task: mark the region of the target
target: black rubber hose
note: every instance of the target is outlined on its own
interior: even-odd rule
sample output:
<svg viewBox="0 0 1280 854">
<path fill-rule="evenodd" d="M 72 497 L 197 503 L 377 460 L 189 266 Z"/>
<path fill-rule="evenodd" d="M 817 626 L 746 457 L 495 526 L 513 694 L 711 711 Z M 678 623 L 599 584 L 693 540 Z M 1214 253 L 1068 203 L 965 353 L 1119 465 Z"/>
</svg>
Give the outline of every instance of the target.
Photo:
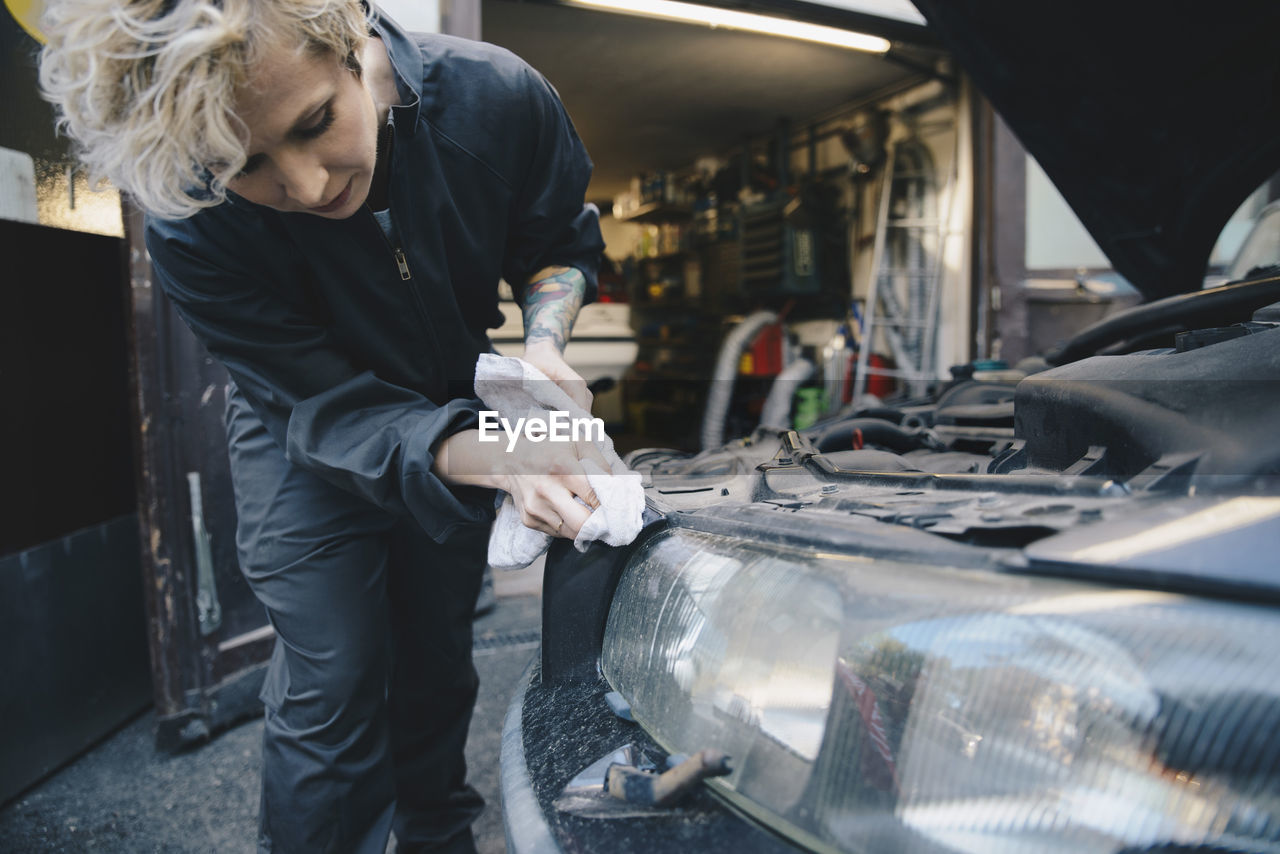
<svg viewBox="0 0 1280 854">
<path fill-rule="evenodd" d="M 922 433 L 906 430 L 885 420 L 874 418 L 855 418 L 840 422 L 827 428 L 811 441 L 820 452 L 840 451 L 852 449 L 855 433 L 861 431 L 863 443 L 867 445 L 876 445 L 888 448 L 898 453 L 928 447 L 928 440 Z"/>
<path fill-rule="evenodd" d="M 1230 283 L 1219 287 L 1174 296 L 1130 308 L 1100 320 L 1048 351 L 1044 357 L 1050 365 L 1062 365 L 1097 353 L 1109 345 L 1139 336 L 1152 328 L 1176 326 L 1202 328 L 1225 325 L 1245 320 L 1255 311 L 1280 300 L 1280 275 L 1274 275 L 1267 278 Z"/>
<path fill-rule="evenodd" d="M 904 417 L 903 411 L 895 407 L 881 406 L 859 409 L 854 416 L 858 418 L 872 418 L 885 420 L 897 424 L 901 424 Z"/>
</svg>

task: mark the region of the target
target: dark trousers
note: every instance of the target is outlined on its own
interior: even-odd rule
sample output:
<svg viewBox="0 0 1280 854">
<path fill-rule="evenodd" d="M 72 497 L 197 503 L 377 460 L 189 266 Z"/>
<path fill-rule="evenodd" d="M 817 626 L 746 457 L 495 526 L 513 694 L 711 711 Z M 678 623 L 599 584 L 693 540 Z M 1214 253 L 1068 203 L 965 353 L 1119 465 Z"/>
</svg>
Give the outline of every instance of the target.
<svg viewBox="0 0 1280 854">
<path fill-rule="evenodd" d="M 238 516 L 237 546 L 244 574 L 279 636 L 262 691 L 265 713 L 259 850 L 283 854 L 325 852 L 382 854 L 393 829 L 401 851 L 475 851 L 469 826 L 484 806 L 481 797 L 465 783 L 464 747 L 478 682 L 471 658 L 471 620 L 485 562 L 487 528 L 478 525 L 437 544 L 411 520 L 395 517 L 290 463 L 234 386 L 227 407 L 229 445 Z"/>
</svg>

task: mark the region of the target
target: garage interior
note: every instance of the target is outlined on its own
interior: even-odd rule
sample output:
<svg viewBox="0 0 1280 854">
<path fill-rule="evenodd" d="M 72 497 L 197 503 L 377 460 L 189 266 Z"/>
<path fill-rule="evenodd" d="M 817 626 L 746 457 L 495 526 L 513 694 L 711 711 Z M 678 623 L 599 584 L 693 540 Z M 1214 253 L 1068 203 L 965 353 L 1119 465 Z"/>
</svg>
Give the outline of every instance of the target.
<svg viewBox="0 0 1280 854">
<path fill-rule="evenodd" d="M 879 21 L 879 32 L 903 36 L 888 56 L 803 41 L 568 6 L 491 0 L 483 5 L 483 37 L 524 57 L 556 86 L 597 166 L 587 197 L 601 209 L 608 258 L 601 299 L 622 304 L 636 345 L 619 387 L 602 395 L 597 408 L 625 448 L 653 445 L 699 450 L 704 429 L 739 436 L 754 430 L 773 379 L 788 368 L 790 378 L 813 366 L 797 388 L 804 423 L 853 401 L 855 384 L 884 393 L 902 378 L 937 375 L 935 367 L 969 361 L 969 297 L 960 271 L 966 265 L 967 191 L 954 165 L 971 157 L 970 142 L 955 118 L 969 108 L 964 93 L 917 21 Z M 859 362 L 854 344 L 873 266 L 892 265 L 902 297 L 869 328 L 885 330 L 904 366 L 878 358 Z M 778 315 L 750 340 L 736 375 L 711 370 L 727 332 L 757 310 Z M 698 423 L 709 392 L 725 424 Z M 519 337 L 518 323 L 499 331 L 498 347 Z M 574 334 L 593 338 L 590 309 Z M 888 186 L 884 183 L 889 150 L 897 152 Z"/>
<path fill-rule="evenodd" d="M 1085 325 L 1135 301 L 1017 141 L 937 48 L 907 0 L 851 2 L 852 10 L 777 0 L 755 4 L 838 26 L 858 24 L 894 42 L 887 55 L 546 2 L 445 2 L 436 14 L 443 30 L 503 45 L 541 71 L 556 87 L 596 165 L 587 199 L 599 208 L 607 247 L 597 304 L 584 310 L 566 357 L 596 388 L 596 409 L 621 451 L 662 446 L 691 452 L 768 427 L 805 428 L 825 416 L 897 394 L 921 396 L 959 372 L 1001 374 Z M 113 193 L 91 193 L 34 90 L 34 40 L 0 10 L 3 87 L 13 107 L 0 121 L 3 176 L 35 191 L 18 201 L 0 181 L 0 234 L 14 281 L 43 284 L 3 288 L 4 393 L 12 415 L 0 420 L 11 508 L 0 541 L 0 674 L 29 689 L 2 706 L 1 807 L 149 707 L 155 707 L 159 748 L 184 751 L 257 713 L 256 692 L 274 636 L 236 566 L 219 369 L 191 338 L 148 278 L 138 219 Z M 1254 194 L 1232 221 L 1214 258 L 1221 269 L 1264 204 L 1280 194 L 1274 181 Z M 500 352 L 520 353 L 519 310 L 492 336 Z"/>
</svg>

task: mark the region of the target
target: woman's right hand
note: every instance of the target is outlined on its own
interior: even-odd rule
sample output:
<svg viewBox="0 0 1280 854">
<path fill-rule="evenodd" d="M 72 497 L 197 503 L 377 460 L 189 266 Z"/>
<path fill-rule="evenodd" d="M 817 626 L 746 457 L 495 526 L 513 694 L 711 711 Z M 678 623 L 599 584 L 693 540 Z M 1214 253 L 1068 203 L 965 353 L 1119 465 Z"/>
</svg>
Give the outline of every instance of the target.
<svg viewBox="0 0 1280 854">
<path fill-rule="evenodd" d="M 479 442 L 479 430 L 468 430 L 449 436 L 438 445 L 433 471 L 446 482 L 502 489 L 511 495 L 525 525 L 553 536 L 574 539 L 599 502 L 588 481 L 583 463 L 589 459 L 603 471 L 609 471 L 608 463 L 595 445 L 588 441 L 552 442 L 532 442 L 521 435 L 509 450 L 507 442 Z"/>
</svg>

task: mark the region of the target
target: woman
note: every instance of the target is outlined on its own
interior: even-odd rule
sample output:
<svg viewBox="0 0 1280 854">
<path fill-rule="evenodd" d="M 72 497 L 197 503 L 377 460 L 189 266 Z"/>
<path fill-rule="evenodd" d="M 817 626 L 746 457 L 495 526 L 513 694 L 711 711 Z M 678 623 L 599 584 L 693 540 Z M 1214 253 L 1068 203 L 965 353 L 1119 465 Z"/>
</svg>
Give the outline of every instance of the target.
<svg viewBox="0 0 1280 854">
<path fill-rule="evenodd" d="M 110 179 L 148 212 L 146 238 L 157 280 L 230 377 L 227 423 L 242 568 L 279 636 L 262 695 L 266 707 L 260 850 L 381 852 L 393 828 L 401 851 L 474 851 L 469 825 L 483 804 L 465 782 L 463 748 L 477 684 L 470 658 L 470 624 L 496 488 L 509 491 L 530 527 L 574 538 L 595 503 L 579 460 L 596 451 L 574 445 L 516 447 L 479 442 L 472 376 L 478 355 L 489 349 L 485 330 L 501 323 L 496 284 L 504 277 L 524 300 L 528 360 L 589 407 L 585 385 L 560 357 L 576 311 L 592 291 L 601 241 L 594 209 L 582 203 L 591 164 L 551 86 L 517 58 L 493 46 L 440 36 L 408 35 L 377 10 L 349 0 L 58 0 L 46 13 L 41 82 L 91 170 Z"/>
</svg>

